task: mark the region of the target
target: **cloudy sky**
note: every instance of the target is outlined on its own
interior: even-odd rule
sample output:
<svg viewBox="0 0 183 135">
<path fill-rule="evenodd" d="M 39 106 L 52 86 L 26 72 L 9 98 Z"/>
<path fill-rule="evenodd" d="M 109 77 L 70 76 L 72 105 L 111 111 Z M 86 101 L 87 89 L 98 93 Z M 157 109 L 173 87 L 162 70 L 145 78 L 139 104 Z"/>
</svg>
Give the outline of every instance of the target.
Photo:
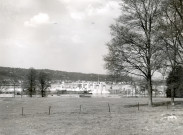
<svg viewBox="0 0 183 135">
<path fill-rule="evenodd" d="M 120 15 L 120 8 L 119 4 L 120 0 L 15 0 L 0 0 L 0 66 L 16 67 L 27 68 L 32 67 L 41 69 L 43 68 L 73 72 L 94 73 L 105 73 L 103 57 L 107 52 L 106 43 L 111 39 L 109 26 L 116 21 L 113 20 Z"/>
</svg>

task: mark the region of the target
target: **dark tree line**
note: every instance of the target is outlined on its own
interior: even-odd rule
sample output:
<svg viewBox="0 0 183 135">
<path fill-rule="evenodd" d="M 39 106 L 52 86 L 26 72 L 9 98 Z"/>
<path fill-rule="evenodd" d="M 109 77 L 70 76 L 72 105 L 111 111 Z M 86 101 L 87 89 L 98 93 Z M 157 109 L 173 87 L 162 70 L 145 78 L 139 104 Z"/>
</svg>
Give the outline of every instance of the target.
<svg viewBox="0 0 183 135">
<path fill-rule="evenodd" d="M 56 80 L 61 80 L 66 81 L 64 80 L 77 81 L 79 80 L 84 81 L 98 81 L 98 76 L 100 81 L 111 81 L 111 79 L 108 75 L 102 74 L 89 74 L 73 72 L 69 72 L 53 70 L 45 69 L 37 69 L 35 70 L 39 73 L 41 71 L 46 72 L 53 81 Z M 4 67 L 0 67 L 0 81 L 3 80 L 14 80 L 12 79 L 17 78 L 17 80 L 24 80 L 29 71 L 29 69 L 17 68 Z M 125 80 L 129 78 L 128 76 L 122 76 Z"/>
</svg>

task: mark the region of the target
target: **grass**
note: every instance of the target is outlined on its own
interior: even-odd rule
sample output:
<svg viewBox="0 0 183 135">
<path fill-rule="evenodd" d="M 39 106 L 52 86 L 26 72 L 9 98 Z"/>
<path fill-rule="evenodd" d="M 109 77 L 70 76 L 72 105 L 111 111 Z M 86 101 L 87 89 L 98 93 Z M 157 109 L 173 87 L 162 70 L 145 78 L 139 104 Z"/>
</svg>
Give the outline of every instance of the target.
<svg viewBox="0 0 183 135">
<path fill-rule="evenodd" d="M 74 98 L 52 97 L 46 98 L 0 98 L 0 135 L 68 135 L 173 135 L 171 134 L 181 135 L 183 131 L 183 99 L 176 99 L 176 105 L 172 107 L 169 103 L 170 99 L 164 98 L 154 98 L 154 107 L 147 107 L 147 98 Z M 168 116 L 175 116 L 177 119 L 168 119 Z M 24 114 L 22 117 L 22 107 L 24 107 Z M 51 106 L 51 111 L 49 116 L 49 106 Z M 109 109 L 108 104 L 110 105 L 110 113 Z M 139 111 L 138 108 L 138 102 L 139 104 Z M 167 109 L 167 103 L 169 104 Z"/>
</svg>

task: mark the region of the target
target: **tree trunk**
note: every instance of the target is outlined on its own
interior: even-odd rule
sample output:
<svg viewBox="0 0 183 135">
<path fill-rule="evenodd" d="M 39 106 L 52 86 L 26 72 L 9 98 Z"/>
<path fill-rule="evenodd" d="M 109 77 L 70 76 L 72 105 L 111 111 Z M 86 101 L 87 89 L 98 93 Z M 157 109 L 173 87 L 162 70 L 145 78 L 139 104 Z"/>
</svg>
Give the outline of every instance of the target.
<svg viewBox="0 0 183 135">
<path fill-rule="evenodd" d="M 30 97 L 32 97 L 32 89 L 30 92 Z"/>
<path fill-rule="evenodd" d="M 174 100 L 174 95 L 175 97 L 174 92 L 174 88 L 172 86 L 171 91 L 171 105 L 175 105 Z"/>
<path fill-rule="evenodd" d="M 41 96 L 44 97 L 45 97 L 45 94 L 44 91 L 45 93 L 44 89 L 44 85 L 42 83 L 41 88 Z"/>
<path fill-rule="evenodd" d="M 146 35 L 148 47 L 147 46 L 148 51 L 147 54 L 148 52 L 147 57 L 147 80 L 148 94 L 149 99 L 148 104 L 148 105 L 152 107 L 153 103 L 152 100 L 152 79 L 151 70 L 152 72 L 151 67 L 151 58 L 152 54 L 150 53 L 152 53 L 151 46 L 151 30 L 149 30 L 147 35 Z M 150 25 L 151 27 L 151 24 Z"/>
<path fill-rule="evenodd" d="M 29 94 L 31 98 L 32 96 L 32 86 L 29 91 Z"/>
<path fill-rule="evenodd" d="M 152 98 L 152 92 L 151 88 L 148 88 L 148 96 L 149 102 L 148 100 L 148 105 L 151 106 L 153 105 Z M 148 83 L 148 85 L 149 85 L 149 84 Z"/>
<path fill-rule="evenodd" d="M 33 89 L 32 85 L 33 87 L 32 80 L 31 78 L 30 82 L 31 80 L 30 87 L 30 97 L 32 97 L 32 90 L 33 92 L 32 88 Z"/>
<path fill-rule="evenodd" d="M 41 93 L 42 97 L 44 97 L 44 90 L 42 88 Z"/>
<path fill-rule="evenodd" d="M 151 77 L 150 75 L 147 79 L 147 83 L 148 93 L 148 106 L 152 106 L 153 105 L 152 98 L 152 82 Z"/>
</svg>

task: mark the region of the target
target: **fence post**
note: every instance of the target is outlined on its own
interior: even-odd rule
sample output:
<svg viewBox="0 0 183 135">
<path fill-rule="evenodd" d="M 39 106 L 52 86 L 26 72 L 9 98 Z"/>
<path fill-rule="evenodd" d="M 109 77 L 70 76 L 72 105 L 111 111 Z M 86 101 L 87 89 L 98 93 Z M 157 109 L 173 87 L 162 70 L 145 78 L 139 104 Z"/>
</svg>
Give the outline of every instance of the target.
<svg viewBox="0 0 183 135">
<path fill-rule="evenodd" d="M 139 101 L 138 103 L 138 112 L 139 110 Z"/>
<path fill-rule="evenodd" d="M 51 111 L 51 106 L 49 106 L 49 116 Z"/>
<path fill-rule="evenodd" d="M 110 109 L 110 104 L 108 102 L 108 106 L 109 112 L 111 112 Z"/>
</svg>

